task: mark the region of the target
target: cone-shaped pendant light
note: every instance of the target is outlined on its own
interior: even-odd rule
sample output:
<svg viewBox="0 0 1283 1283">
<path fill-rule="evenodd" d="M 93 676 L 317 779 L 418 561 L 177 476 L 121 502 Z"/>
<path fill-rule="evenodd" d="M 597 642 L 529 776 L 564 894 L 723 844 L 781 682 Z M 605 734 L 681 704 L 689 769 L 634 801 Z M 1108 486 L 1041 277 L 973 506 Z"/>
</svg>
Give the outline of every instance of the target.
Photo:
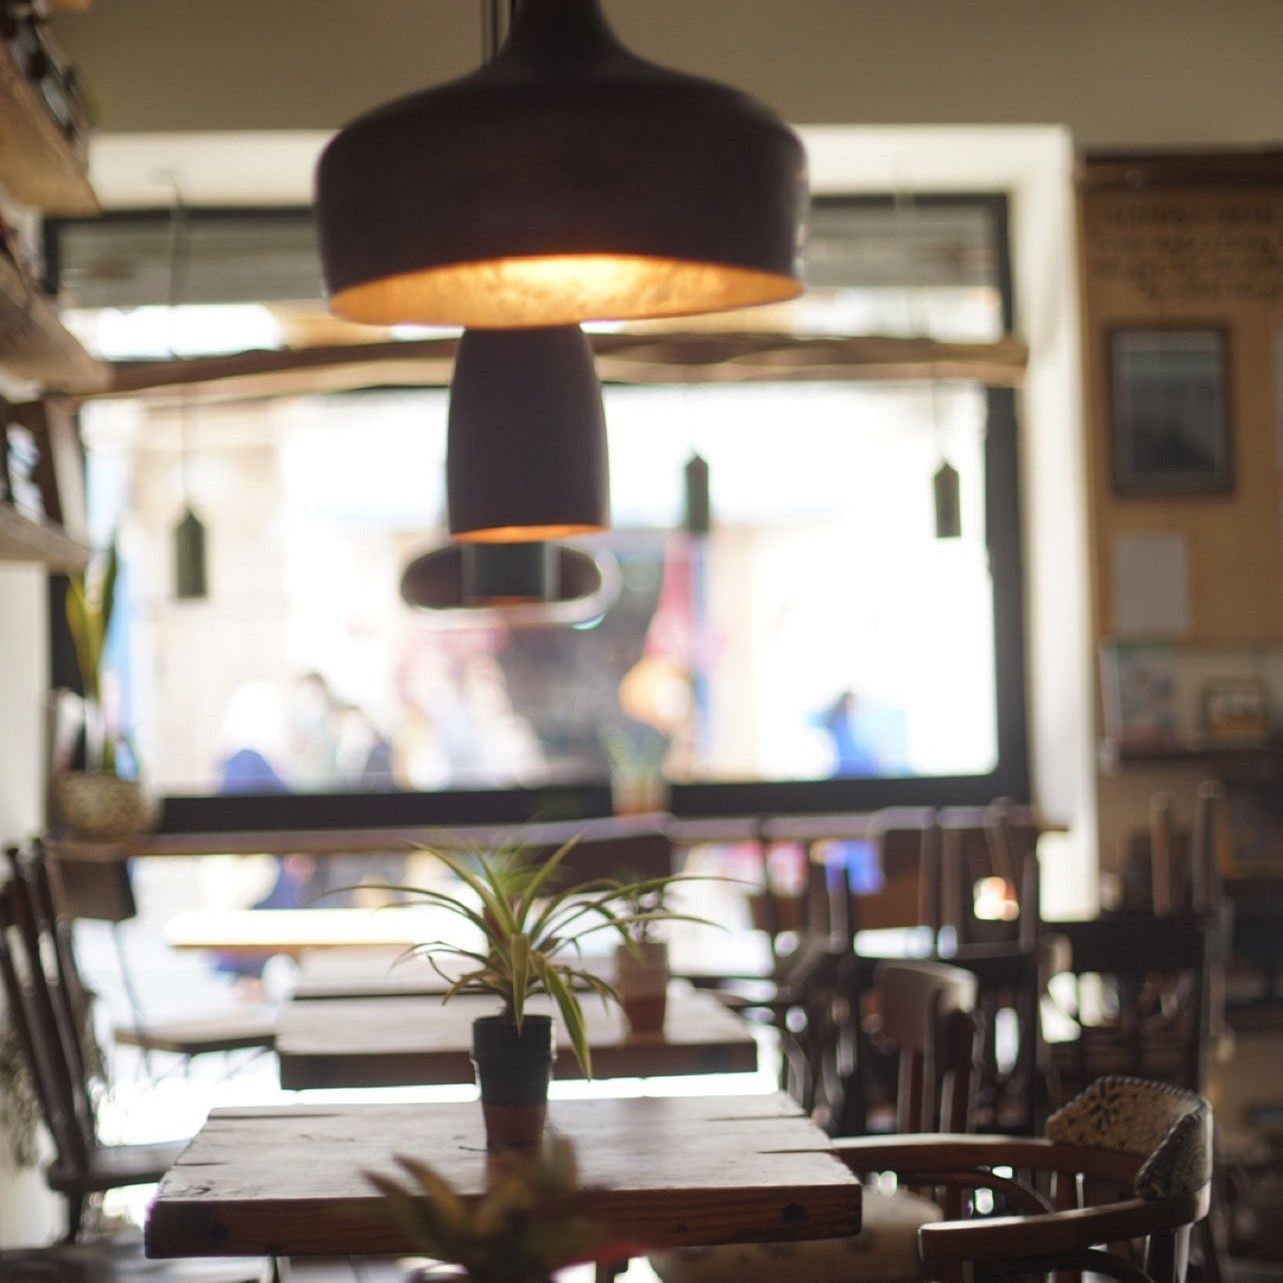
<svg viewBox="0 0 1283 1283">
<path fill-rule="evenodd" d="M 404 603 L 419 609 L 452 615 L 460 620 L 475 616 L 478 609 L 500 609 L 505 619 L 514 623 L 574 623 L 600 616 L 617 599 L 621 582 L 616 562 L 607 552 L 594 555 L 581 549 L 543 543 L 527 545 L 450 545 L 424 553 L 405 566 L 399 590 Z M 545 557 L 543 586 L 530 582 L 530 564 L 504 557 L 512 550 L 532 550 Z"/>
<path fill-rule="evenodd" d="M 427 323 L 503 328 L 693 314 L 786 299 L 801 293 L 797 263 L 807 192 L 805 155 L 799 139 L 773 112 L 736 90 L 648 63 L 621 47 L 606 23 L 599 0 L 522 0 L 499 55 L 475 73 L 385 105 L 347 125 L 324 150 L 316 176 L 316 202 L 322 258 L 332 311 L 348 319 L 374 324 Z"/>
<path fill-rule="evenodd" d="M 575 326 L 511 331 L 467 330 L 460 341 L 451 388 L 447 445 L 447 497 L 449 529 L 452 539 L 475 542 L 526 542 L 599 532 L 609 526 L 609 481 L 604 409 L 591 351 L 584 333 Z"/>
</svg>

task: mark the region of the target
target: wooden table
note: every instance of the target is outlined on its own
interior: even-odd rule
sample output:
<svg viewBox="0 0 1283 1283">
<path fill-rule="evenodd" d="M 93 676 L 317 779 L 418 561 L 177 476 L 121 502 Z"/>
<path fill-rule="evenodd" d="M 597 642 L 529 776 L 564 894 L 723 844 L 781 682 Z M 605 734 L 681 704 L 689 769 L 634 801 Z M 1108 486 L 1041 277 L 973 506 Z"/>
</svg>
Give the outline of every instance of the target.
<svg viewBox="0 0 1283 1283">
<path fill-rule="evenodd" d="M 390 908 L 382 910 L 349 908 L 185 910 L 174 915 L 165 926 L 165 941 L 171 948 L 251 955 L 284 954 L 298 956 L 315 949 L 347 949 L 406 948 L 425 939 L 424 918 L 431 910 L 419 908 Z"/>
<path fill-rule="evenodd" d="M 446 1005 L 436 998 L 411 996 L 366 1001 L 358 998 L 289 1002 L 281 1014 L 276 1040 L 282 1087 L 294 1089 L 458 1084 L 472 1082 L 471 1025 L 476 1016 L 496 1012 L 496 999 L 460 996 Z M 671 994 L 663 1035 L 631 1036 L 618 1009 L 604 1010 L 601 1001 L 585 996 L 583 1004 L 595 1078 L 650 1077 L 714 1073 L 753 1072 L 757 1067 L 757 1046 L 747 1026 L 709 993 Z M 559 1079 L 583 1076 L 562 1034 L 553 1071 Z M 535 999 L 531 1011 L 551 1011 L 545 999 Z"/>
<path fill-rule="evenodd" d="M 347 998 L 373 999 L 403 996 L 443 996 L 449 983 L 422 959 L 411 959 L 393 965 L 403 951 L 398 948 L 376 949 L 328 949 L 306 950 L 299 958 L 291 996 L 294 1001 Z M 693 957 L 691 965 L 685 965 L 681 948 L 670 945 L 673 976 L 704 988 L 724 980 L 728 973 L 725 944 L 718 953 L 719 964 L 705 952 Z M 747 980 L 768 980 L 771 970 L 769 947 L 756 932 L 746 944 L 736 940 L 730 968 L 736 978 Z M 585 964 L 610 979 L 614 970 L 613 956 L 586 954 Z M 464 967 L 444 957 L 438 962 L 446 976 L 458 973 Z"/>
<path fill-rule="evenodd" d="M 479 1105 L 383 1104 L 216 1109 L 174 1168 L 166 1175 L 147 1216 L 146 1245 L 150 1256 L 327 1256 L 411 1254 L 415 1246 L 387 1216 L 361 1170 L 391 1170 L 391 1156 L 402 1152 L 431 1163 L 468 1197 L 484 1189 L 485 1155 Z M 860 1228 L 861 1190 L 857 1181 L 829 1151 L 829 1141 L 786 1096 L 553 1101 L 549 1125 L 574 1140 L 585 1185 L 585 1212 L 608 1225 L 614 1237 L 653 1247 L 827 1238 L 854 1234 Z"/>
</svg>

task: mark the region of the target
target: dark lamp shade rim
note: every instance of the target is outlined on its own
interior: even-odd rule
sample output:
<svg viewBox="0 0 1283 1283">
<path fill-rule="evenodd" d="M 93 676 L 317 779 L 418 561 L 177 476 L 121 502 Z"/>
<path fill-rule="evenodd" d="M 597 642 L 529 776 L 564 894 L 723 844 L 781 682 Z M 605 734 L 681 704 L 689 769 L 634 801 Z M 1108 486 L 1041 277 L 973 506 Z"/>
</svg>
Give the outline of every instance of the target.
<svg viewBox="0 0 1283 1283">
<path fill-rule="evenodd" d="M 473 627 L 480 616 L 491 613 L 513 624 L 549 625 L 581 623 L 602 615 L 617 599 L 622 586 L 617 560 L 607 551 L 555 545 L 550 549 L 556 564 L 556 589 L 551 599 L 535 600 L 524 596 L 490 597 L 483 601 L 467 598 L 465 589 L 464 548 L 456 543 L 433 549 L 409 561 L 401 577 L 400 594 L 405 604 L 442 623 Z"/>
</svg>

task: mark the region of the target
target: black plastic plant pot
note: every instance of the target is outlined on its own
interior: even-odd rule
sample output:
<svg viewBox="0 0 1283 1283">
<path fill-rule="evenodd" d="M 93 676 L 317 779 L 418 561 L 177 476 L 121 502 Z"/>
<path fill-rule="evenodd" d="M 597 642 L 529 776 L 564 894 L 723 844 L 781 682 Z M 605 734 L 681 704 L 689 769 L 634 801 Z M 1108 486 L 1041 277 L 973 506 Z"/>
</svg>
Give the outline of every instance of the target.
<svg viewBox="0 0 1283 1283">
<path fill-rule="evenodd" d="M 542 1137 L 547 1111 L 547 1095 L 553 1067 L 552 1017 L 526 1014 L 519 1031 L 514 1021 L 502 1016 L 481 1017 L 473 1022 L 473 1061 L 480 1090 L 488 1149 L 536 1146 Z"/>
</svg>

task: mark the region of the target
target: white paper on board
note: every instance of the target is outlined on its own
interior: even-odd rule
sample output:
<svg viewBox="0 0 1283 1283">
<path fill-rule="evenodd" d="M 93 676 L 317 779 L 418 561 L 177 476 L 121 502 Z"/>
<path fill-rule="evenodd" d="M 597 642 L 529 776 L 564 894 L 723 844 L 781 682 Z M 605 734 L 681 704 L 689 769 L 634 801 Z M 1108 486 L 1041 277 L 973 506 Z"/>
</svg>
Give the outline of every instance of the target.
<svg viewBox="0 0 1283 1283">
<path fill-rule="evenodd" d="M 1121 534 L 1114 537 L 1112 551 L 1113 616 L 1115 635 L 1126 638 L 1178 637 L 1187 634 L 1190 628 L 1190 601 L 1187 539 L 1178 533 L 1147 533 L 1143 534 Z"/>
</svg>

